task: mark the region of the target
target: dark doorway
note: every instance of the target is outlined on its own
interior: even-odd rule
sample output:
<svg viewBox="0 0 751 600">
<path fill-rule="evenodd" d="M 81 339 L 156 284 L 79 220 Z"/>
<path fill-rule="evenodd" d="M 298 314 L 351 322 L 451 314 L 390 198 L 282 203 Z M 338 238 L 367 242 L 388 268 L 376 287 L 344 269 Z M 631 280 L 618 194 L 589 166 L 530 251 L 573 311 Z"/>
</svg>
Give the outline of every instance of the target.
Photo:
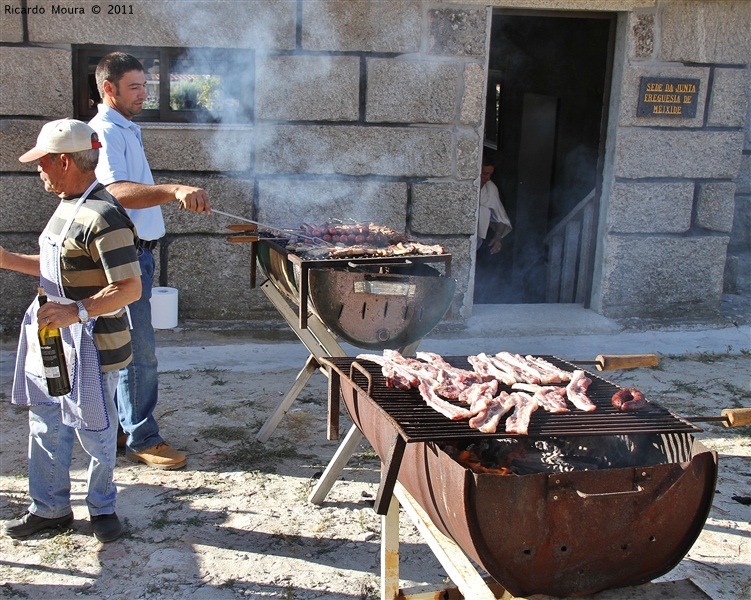
<svg viewBox="0 0 751 600">
<path fill-rule="evenodd" d="M 615 27 L 615 15 L 599 13 L 535 14 L 498 11 L 493 17 L 490 54 L 484 150 L 484 159 L 495 166 L 493 178 L 514 229 L 503 240 L 502 249 L 489 260 L 478 257 L 475 288 L 475 303 L 493 304 L 506 303 L 578 302 L 588 306 L 600 186 Z"/>
</svg>

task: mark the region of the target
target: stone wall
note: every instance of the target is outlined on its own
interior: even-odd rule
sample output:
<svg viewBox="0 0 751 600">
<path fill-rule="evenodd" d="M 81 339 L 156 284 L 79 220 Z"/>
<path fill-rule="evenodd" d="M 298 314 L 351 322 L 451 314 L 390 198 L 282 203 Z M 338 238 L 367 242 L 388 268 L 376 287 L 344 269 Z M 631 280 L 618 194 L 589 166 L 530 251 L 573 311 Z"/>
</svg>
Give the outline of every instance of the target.
<svg viewBox="0 0 751 600">
<path fill-rule="evenodd" d="M 271 0 L 248 3 L 155 1 L 132 4 L 137 15 L 104 18 L 88 9 L 85 14 L 52 14 L 52 4 L 76 9 L 81 2 L 36 2 L 46 13 L 2 17 L 2 80 L 24 83 L 0 88 L 0 165 L 6 202 L 0 233 L 7 249 L 29 251 L 57 201 L 45 193 L 31 166 L 19 164 L 16 157 L 31 145 L 44 121 L 73 115 L 72 45 L 77 44 L 251 48 L 255 57 L 254 121 L 247 126 L 143 124 L 144 144 L 157 182 L 180 182 L 206 187 L 215 207 L 269 224 L 293 225 L 336 217 L 370 220 L 408 232 L 411 239 L 442 244 L 455 255 L 454 272 L 459 281 L 453 316 L 459 318 L 470 310 L 471 241 L 476 215 L 483 108 L 488 11 L 483 7 L 461 8 L 413 0 L 366 2 L 306 2 Z M 249 290 L 249 247 L 225 242 L 227 217 L 188 214 L 169 204 L 164 209 L 168 232 L 159 250 L 158 283 L 180 289 L 180 319 L 241 320 L 278 317 L 260 290 Z M 13 326 L 34 291 L 34 278 L 0 271 L 4 301 L 0 307 L 0 323 Z"/>
<path fill-rule="evenodd" d="M 737 288 L 748 265 L 748 217 L 749 63 L 751 56 L 751 4 L 742 0 L 725 2 L 664 0 L 651 7 L 637 9 L 624 17 L 620 50 L 624 60 L 615 67 L 620 81 L 613 96 L 608 140 L 609 154 L 601 206 L 600 245 L 598 251 L 593 309 L 612 317 L 674 317 L 684 315 L 707 316 L 718 309 L 724 289 Z M 696 115 L 692 118 L 638 117 L 636 109 L 642 76 L 686 78 L 700 81 Z M 723 279 L 726 263 L 732 267 Z"/>
<path fill-rule="evenodd" d="M 146 151 L 158 182 L 176 181 L 206 187 L 216 208 L 268 223 L 293 224 L 336 216 L 368 219 L 406 231 L 415 240 L 442 244 L 454 254 L 453 273 L 459 281 L 451 318 L 462 320 L 471 314 L 474 241 L 491 6 L 511 9 L 606 10 L 619 12 L 598 250 L 592 307 L 607 316 L 672 315 L 691 308 L 715 310 L 722 292 L 726 253 L 731 250 L 724 286 L 744 284 L 742 255 L 748 255 L 751 194 L 751 135 L 749 131 L 749 73 L 751 4 L 743 0 L 383 0 L 367 2 L 275 0 L 201 2 L 169 0 L 133 3 L 135 15 L 52 14 L 52 4 L 68 9 L 93 6 L 79 1 L 36 0 L 46 14 L 20 14 L 33 3 L 9 0 L 5 4 L 19 11 L 4 14 L 0 35 L 0 180 L 4 201 L 0 243 L 12 250 L 30 252 L 57 199 L 44 193 L 33 168 L 16 160 L 31 145 L 44 121 L 73 115 L 72 45 L 213 47 L 248 48 L 255 52 L 254 122 L 241 126 L 143 124 Z M 249 247 L 225 242 L 226 218 L 198 216 L 165 206 L 168 234 L 159 250 L 158 284 L 180 288 L 180 318 L 206 320 L 274 319 L 279 317 L 260 291 L 248 289 Z M 639 77 L 647 75 L 697 78 L 701 88 L 696 118 L 667 121 L 634 117 Z M 34 278 L 0 271 L 0 328 L 14 328 L 35 287 Z"/>
</svg>

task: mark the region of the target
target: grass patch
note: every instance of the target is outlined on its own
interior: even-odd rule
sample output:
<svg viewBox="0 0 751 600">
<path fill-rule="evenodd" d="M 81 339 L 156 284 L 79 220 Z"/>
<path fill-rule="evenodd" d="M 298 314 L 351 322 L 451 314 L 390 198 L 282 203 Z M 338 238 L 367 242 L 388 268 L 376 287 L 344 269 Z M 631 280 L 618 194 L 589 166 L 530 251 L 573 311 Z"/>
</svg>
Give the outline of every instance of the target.
<svg viewBox="0 0 751 600">
<path fill-rule="evenodd" d="M 212 379 L 211 385 L 222 386 L 229 382 L 220 375 L 227 372 L 227 369 L 209 368 L 198 371 Z"/>
<path fill-rule="evenodd" d="M 67 529 L 51 537 L 44 547 L 40 560 L 42 564 L 57 564 L 60 560 L 66 564 L 81 553 L 82 547 L 71 534 L 72 530 Z"/>
<path fill-rule="evenodd" d="M 10 583 L 6 582 L 0 586 L 0 596 L 9 598 L 13 597 L 20 598 L 29 598 L 29 594 L 25 591 L 13 588 Z"/>
<path fill-rule="evenodd" d="M 268 443 L 264 444 L 255 440 L 243 440 L 231 450 L 217 458 L 220 468 L 231 468 L 249 471 L 254 470 L 263 470 L 269 472 L 275 472 L 280 463 L 289 459 L 309 459 L 313 457 L 299 452 L 289 443 L 284 443 L 272 447 Z"/>
<path fill-rule="evenodd" d="M 199 431 L 199 435 L 204 438 L 219 440 L 224 442 L 245 440 L 248 436 L 248 429 L 244 427 L 214 425 L 209 427 L 203 428 Z"/>
<path fill-rule="evenodd" d="M 734 408 L 742 408 L 748 406 L 751 399 L 751 390 L 739 387 L 729 382 L 723 382 L 723 386 L 731 396 L 731 400 Z"/>
<path fill-rule="evenodd" d="M 201 409 L 210 416 L 219 415 L 223 414 L 224 408 L 220 406 L 216 405 L 212 403 L 207 403 L 207 405 Z"/>
<path fill-rule="evenodd" d="M 684 381 L 673 381 L 673 389 L 670 390 L 671 394 L 673 391 L 685 394 L 689 394 L 692 396 L 700 396 L 706 393 L 706 388 L 696 383 L 692 383 Z"/>
</svg>

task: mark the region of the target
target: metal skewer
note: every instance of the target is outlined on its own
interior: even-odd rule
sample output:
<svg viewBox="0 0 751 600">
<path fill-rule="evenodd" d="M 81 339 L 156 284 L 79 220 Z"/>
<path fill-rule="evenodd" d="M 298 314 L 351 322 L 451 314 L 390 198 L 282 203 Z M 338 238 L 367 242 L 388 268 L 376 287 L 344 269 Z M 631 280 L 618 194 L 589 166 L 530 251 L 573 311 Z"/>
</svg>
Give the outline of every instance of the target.
<svg viewBox="0 0 751 600">
<path fill-rule="evenodd" d="M 315 245 L 329 247 L 331 246 L 323 240 L 315 237 L 306 235 L 296 230 L 279 228 L 265 224 L 220 210 L 211 207 L 211 212 L 231 218 L 253 224 L 261 228 L 284 234 L 290 236 L 300 237 L 308 240 Z"/>
</svg>

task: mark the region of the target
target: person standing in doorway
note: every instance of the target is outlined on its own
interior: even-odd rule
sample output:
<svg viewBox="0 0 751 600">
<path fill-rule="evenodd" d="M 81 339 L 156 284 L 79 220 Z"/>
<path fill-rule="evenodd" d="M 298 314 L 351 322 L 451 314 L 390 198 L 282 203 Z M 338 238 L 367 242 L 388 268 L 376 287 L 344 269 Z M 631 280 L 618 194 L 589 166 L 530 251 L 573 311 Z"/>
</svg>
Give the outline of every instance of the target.
<svg viewBox="0 0 751 600">
<path fill-rule="evenodd" d="M 478 220 L 477 243 L 478 252 L 482 250 L 490 254 L 498 254 L 501 249 L 501 241 L 512 229 L 511 223 L 501 201 L 499 189 L 491 179 L 495 167 L 491 164 L 483 164 L 481 172 L 481 185 Z"/>
<path fill-rule="evenodd" d="M 153 250 L 166 231 L 160 205 L 176 200 L 182 208 L 198 213 L 210 214 L 210 201 L 204 189 L 178 184 L 155 184 L 143 147 L 140 127 L 131 120 L 142 111 L 147 96 L 146 78 L 142 64 L 134 57 L 123 52 L 113 52 L 103 57 L 97 66 L 95 76 L 102 103 L 98 105 L 98 113 L 88 124 L 98 133 L 103 146 L 96 171 L 97 177 L 126 209 L 136 226 L 138 237 L 138 255 L 142 273 L 142 293 L 140 299 L 131 305 L 133 360 L 121 373 L 117 394 L 117 401 L 120 424 L 124 433 L 117 442 L 126 446 L 126 456 L 129 460 L 162 469 L 177 469 L 186 466 L 187 458 L 164 441 L 153 413 L 158 401 L 157 365 L 155 335 L 151 322 L 150 302 L 154 272 Z"/>
<path fill-rule="evenodd" d="M 476 263 L 475 276 L 475 302 L 482 303 L 494 300 L 495 288 L 502 269 L 508 265 L 500 264 L 499 254 L 502 247 L 502 241 L 512 230 L 511 222 L 501 201 L 499 189 L 491 179 L 494 173 L 494 167 L 492 163 L 486 160 L 483 164 L 481 170 L 481 185 L 478 214 Z"/>
</svg>

